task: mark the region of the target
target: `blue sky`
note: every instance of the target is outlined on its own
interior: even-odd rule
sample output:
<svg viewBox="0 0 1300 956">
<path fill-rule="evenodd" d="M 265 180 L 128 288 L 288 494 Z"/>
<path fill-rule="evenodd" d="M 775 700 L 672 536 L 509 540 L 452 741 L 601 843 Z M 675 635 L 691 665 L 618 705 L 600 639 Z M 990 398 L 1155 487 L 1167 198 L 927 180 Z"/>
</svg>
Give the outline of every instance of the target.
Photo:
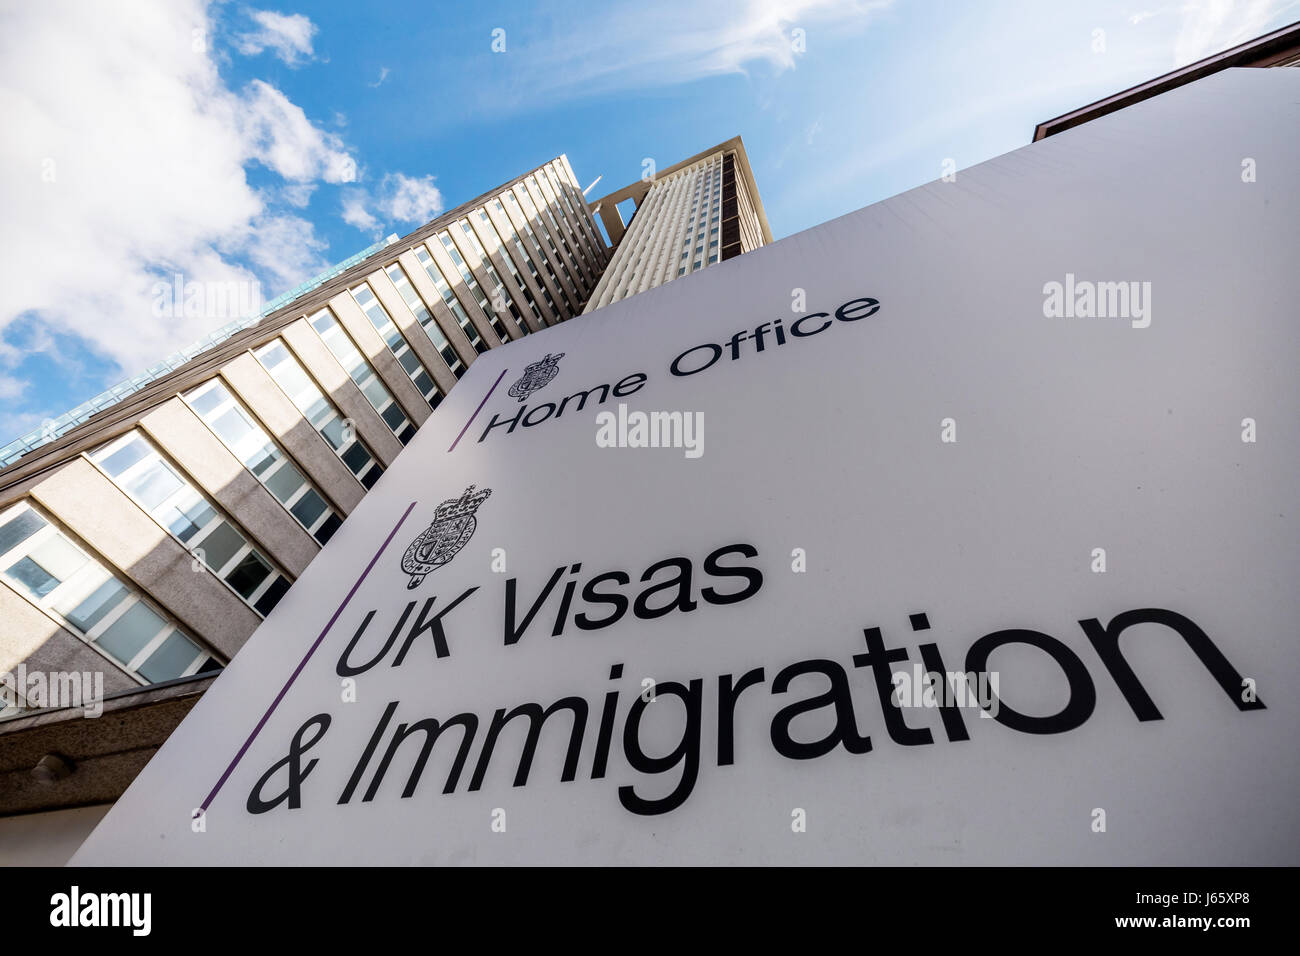
<svg viewBox="0 0 1300 956">
<path fill-rule="evenodd" d="M 603 175 L 592 197 L 638 178 L 647 157 L 662 167 L 738 133 L 744 137 L 774 235 L 781 238 L 939 177 L 948 158 L 960 169 L 1029 143 L 1033 124 L 1295 20 L 1300 0 L 1079 1 L 1071 0 L 744 0 L 469 4 L 317 2 L 292 5 L 182 0 L 136 0 L 131 17 L 89 0 L 47 0 L 0 13 L 0 105 L 9 131 L 0 147 L 0 249 L 6 268 L 0 294 L 0 445 L 228 322 L 228 314 L 160 312 L 157 283 L 181 273 L 187 281 L 254 283 L 267 300 L 391 232 L 400 234 L 562 152 L 584 185 Z"/>
</svg>

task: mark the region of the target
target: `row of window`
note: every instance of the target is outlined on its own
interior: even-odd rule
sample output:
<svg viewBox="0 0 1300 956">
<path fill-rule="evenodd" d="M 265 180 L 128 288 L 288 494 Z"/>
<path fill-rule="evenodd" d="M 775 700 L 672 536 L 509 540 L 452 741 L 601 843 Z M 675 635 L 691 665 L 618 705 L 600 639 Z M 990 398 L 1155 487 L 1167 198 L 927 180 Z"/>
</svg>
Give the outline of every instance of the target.
<svg viewBox="0 0 1300 956">
<path fill-rule="evenodd" d="M 481 354 L 490 348 L 482 339 L 476 328 L 433 259 L 427 247 L 422 244 L 413 250 L 416 258 L 427 274 L 476 353 Z"/>
<path fill-rule="evenodd" d="M 511 207 L 522 224 L 524 233 L 533 249 L 537 260 L 542 263 L 548 275 L 557 289 L 564 295 L 569 294 L 569 289 L 560 280 L 550 260 L 546 255 L 538 238 L 531 226 L 529 219 L 514 190 L 507 190 L 503 195 L 506 201 Z M 504 218 L 513 225 L 513 219 L 503 212 Z M 574 301 L 574 309 L 579 304 Z M 559 261 L 557 252 L 555 261 Z M 565 267 L 561 261 L 561 268 Z"/>
<path fill-rule="evenodd" d="M 414 435 L 416 426 L 408 420 L 404 412 L 365 357 L 354 344 L 328 307 L 320 310 L 309 318 L 309 322 L 316 330 L 325 344 L 374 409 L 403 444 L 408 443 Z"/>
<path fill-rule="evenodd" d="M 157 610 L 140 592 L 117 577 L 30 504 L 22 502 L 0 514 L 0 568 L 7 582 L 35 605 L 143 683 L 157 682 L 221 668 L 216 657 Z"/>
<path fill-rule="evenodd" d="M 492 329 L 502 344 L 510 341 L 508 333 L 477 280 L 447 230 L 443 230 L 436 235 L 461 277 L 463 283 L 475 300 L 486 317 Z"/>
<path fill-rule="evenodd" d="M 368 283 L 364 282 L 350 290 L 353 297 L 388 348 L 432 410 L 437 408 L 443 399 L 443 394 L 412 348 L 373 292 Z"/>
<path fill-rule="evenodd" d="M 108 477 L 211 571 L 260 614 L 267 614 L 289 588 L 289 578 L 247 540 L 243 533 L 174 467 L 160 453 L 140 431 L 134 430 L 90 453 L 90 459 Z"/>
<path fill-rule="evenodd" d="M 572 183 L 562 170 L 555 168 L 555 164 L 549 164 L 542 169 L 550 181 L 554 191 L 561 199 L 570 215 L 569 223 L 578 223 L 577 233 L 580 242 L 585 248 L 592 264 L 600 264 L 603 260 L 603 245 L 598 248 L 596 235 L 586 216 L 578 212 L 577 205 L 585 206 L 577 191 L 577 187 Z"/>
<path fill-rule="evenodd" d="M 465 373 L 466 367 L 412 284 L 401 265 L 396 262 L 386 267 L 385 271 L 417 321 L 425 331 L 451 373 L 458 379 Z"/>
<path fill-rule="evenodd" d="M 507 215 L 501 200 L 497 197 L 488 204 L 496 211 L 502 224 L 509 232 L 508 236 L 498 233 L 499 239 L 511 241 L 522 261 L 526 264 L 534 281 L 541 290 L 551 312 L 557 316 L 561 313 L 549 288 L 538 273 L 537 260 L 527 252 L 519 235 L 512 222 Z M 548 261 L 542 256 L 541 261 L 550 276 L 556 289 L 561 291 L 561 287 Z M 478 215 L 485 226 L 495 228 L 495 224 L 484 208 L 479 210 Z M 507 252 L 503 257 L 510 258 Z"/>
<path fill-rule="evenodd" d="M 694 221 L 695 232 L 686 234 L 683 240 L 677 275 L 682 276 L 687 273 L 718 262 L 720 255 L 719 216 L 721 197 L 722 170 L 720 165 L 716 165 L 711 173 L 706 173 L 698 179 L 694 191 L 694 197 L 688 218 Z M 709 223 L 707 248 L 705 228 Z"/>
<path fill-rule="evenodd" d="M 461 218 L 457 223 L 467 243 L 475 252 L 479 259 L 481 266 L 493 284 L 499 299 L 493 305 L 497 313 L 503 308 L 508 308 L 522 334 L 527 334 L 529 330 L 522 312 L 514 300 L 474 231 L 468 219 Z"/>
<path fill-rule="evenodd" d="M 343 417 L 306 372 L 282 339 L 277 338 L 255 350 L 254 355 L 306 419 L 364 487 L 369 490 L 383 473 L 383 468 L 349 422 Z"/>
<path fill-rule="evenodd" d="M 514 261 L 505 248 L 501 235 L 484 208 L 475 211 L 484 235 L 493 245 L 493 251 L 497 251 L 509 270 L 516 285 L 523 294 L 530 309 L 539 325 L 545 327 L 547 323 L 531 288 L 522 278 Z M 544 284 L 540 282 L 535 265 L 524 256 L 536 282 L 549 302 L 553 305 L 553 301 Z M 477 249 L 486 263 L 491 257 L 484 254 L 481 243 L 477 243 Z M 521 329 L 526 332 L 526 325 L 516 309 L 516 317 Z M 462 227 L 467 233 L 471 233 L 471 227 L 468 220 L 462 220 Z M 522 245 L 517 245 L 519 252 L 523 256 Z"/>
<path fill-rule="evenodd" d="M 218 378 L 189 391 L 183 397 L 214 433 L 244 465 L 318 542 L 325 544 L 342 522 L 322 495 L 277 446 Z"/>
</svg>

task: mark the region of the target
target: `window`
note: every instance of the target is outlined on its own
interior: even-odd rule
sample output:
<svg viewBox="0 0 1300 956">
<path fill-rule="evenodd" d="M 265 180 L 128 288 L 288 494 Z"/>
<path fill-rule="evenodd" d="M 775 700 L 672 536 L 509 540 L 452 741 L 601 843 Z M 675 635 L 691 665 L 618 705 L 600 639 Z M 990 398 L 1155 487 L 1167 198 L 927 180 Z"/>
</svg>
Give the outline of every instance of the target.
<svg viewBox="0 0 1300 956">
<path fill-rule="evenodd" d="M 552 249 L 556 249 L 555 240 L 559 241 L 564 250 L 571 268 L 571 275 L 580 285 L 584 285 L 585 276 L 572 249 L 551 208 L 551 201 L 534 176 L 529 176 L 525 181 L 535 207 L 547 217 L 542 222 L 544 228 L 549 232 Z"/>
<path fill-rule="evenodd" d="M 436 409 L 443 399 L 443 394 L 367 283 L 362 284 L 350 290 L 354 299 L 409 377 L 431 409 Z"/>
<path fill-rule="evenodd" d="M 571 198 L 571 190 L 566 178 L 560 170 L 549 165 L 542 168 L 551 186 L 552 190 L 560 199 L 568 211 L 573 223 L 578 224 L 573 227 L 575 235 L 585 252 L 595 260 L 597 255 L 585 218 L 580 214 Z"/>
<path fill-rule="evenodd" d="M 334 317 L 330 309 L 326 308 L 317 312 L 309 320 L 331 352 L 375 410 L 403 444 L 408 443 L 415 433 L 415 426 L 407 420 L 404 412 L 370 365 Z"/>
<path fill-rule="evenodd" d="M 509 190 L 503 194 L 518 216 L 525 232 L 536 252 L 538 261 L 543 264 L 555 287 L 562 290 L 564 288 L 529 223 L 528 218 L 514 192 Z M 558 252 L 556 258 L 558 262 Z"/>
<path fill-rule="evenodd" d="M 523 293 L 531 310 L 540 325 L 545 326 L 546 322 L 532 291 L 522 277 L 485 209 L 481 208 L 476 212 L 485 235 L 496 239 L 501 258 L 506 264 L 516 284 Z M 520 254 L 528 264 L 536 281 L 537 279 L 536 268 L 527 257 L 522 247 L 515 239 Z M 542 287 L 545 295 L 549 295 L 539 280 L 538 285 Z M 521 329 L 527 330 L 521 322 Z"/>
<path fill-rule="evenodd" d="M 0 571 L 17 592 L 143 683 L 157 682 L 221 668 L 221 663 L 207 650 L 164 617 L 133 588 L 121 580 L 25 501 L 0 514 Z"/>
<path fill-rule="evenodd" d="M 482 355 L 489 347 L 482 339 L 469 317 L 427 249 L 422 244 L 413 251 L 447 306 L 453 314 L 459 326 L 477 353 Z"/>
<path fill-rule="evenodd" d="M 301 366 L 282 340 L 277 339 L 254 351 L 254 355 L 307 420 L 365 488 L 371 488 L 382 474 L 383 469 L 366 445 L 356 436 L 354 426 L 339 413 Z"/>
<path fill-rule="evenodd" d="M 468 219 L 462 219 L 457 221 L 462 233 L 462 239 L 475 253 L 480 260 L 481 266 L 495 286 L 497 295 L 502 298 L 515 320 L 518 327 L 523 334 L 527 334 L 529 330 L 520 309 L 509 292 L 483 246 L 474 231 Z M 516 271 L 514 277 L 519 278 Z"/>
<path fill-rule="evenodd" d="M 475 278 L 448 231 L 444 230 L 436 235 L 457 269 L 464 283 L 487 318 L 494 332 L 498 335 L 500 342 L 504 343 L 509 341 L 509 336 L 483 290 Z"/>
<path fill-rule="evenodd" d="M 245 466 L 320 544 L 326 543 L 342 522 L 320 493 L 273 442 L 220 379 L 215 379 L 184 394 L 184 399 Z"/>
<path fill-rule="evenodd" d="M 289 579 L 274 567 L 215 506 L 169 463 L 139 431 L 133 431 L 91 453 L 90 458 L 111 480 L 254 609 L 265 616 L 289 588 Z"/>
<path fill-rule="evenodd" d="M 467 369 L 409 279 L 400 263 L 394 263 L 386 267 L 385 271 L 424 330 L 452 374 L 459 379 Z"/>
</svg>

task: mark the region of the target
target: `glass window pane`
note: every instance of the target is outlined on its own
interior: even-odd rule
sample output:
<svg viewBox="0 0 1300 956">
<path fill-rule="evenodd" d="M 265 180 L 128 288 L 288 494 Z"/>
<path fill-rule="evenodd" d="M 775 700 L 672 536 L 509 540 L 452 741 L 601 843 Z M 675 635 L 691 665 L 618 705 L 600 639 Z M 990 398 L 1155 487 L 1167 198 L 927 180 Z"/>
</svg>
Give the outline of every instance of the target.
<svg viewBox="0 0 1300 956">
<path fill-rule="evenodd" d="M 355 474 L 359 474 L 364 467 L 371 461 L 371 457 L 367 450 L 358 442 L 351 446 L 343 455 L 343 460 Z"/>
<path fill-rule="evenodd" d="M 390 397 L 384 385 L 376 377 L 371 376 L 367 382 L 361 387 L 362 391 L 374 407 L 378 408 L 382 406 L 388 401 Z"/>
<path fill-rule="evenodd" d="M 290 586 L 288 580 L 279 575 L 268 587 L 267 589 L 254 605 L 257 610 L 264 615 L 269 613 L 273 609 Z"/>
<path fill-rule="evenodd" d="M 292 512 L 304 526 L 310 528 L 315 522 L 327 509 L 325 501 L 313 490 L 308 490 L 291 509 Z"/>
<path fill-rule="evenodd" d="M 259 358 L 263 360 L 268 366 L 276 366 L 288 357 L 286 350 L 278 341 L 257 353 Z"/>
<path fill-rule="evenodd" d="M 240 410 L 232 406 L 225 412 L 211 420 L 212 429 L 230 445 L 237 446 L 251 433 L 252 427 Z"/>
<path fill-rule="evenodd" d="M 117 477 L 132 465 L 141 460 L 149 454 L 149 448 L 137 438 L 133 439 L 100 462 L 105 471 L 112 476 Z"/>
<path fill-rule="evenodd" d="M 305 484 L 305 479 L 294 466 L 286 462 L 266 481 L 266 486 L 279 501 L 284 502 L 300 489 Z"/>
<path fill-rule="evenodd" d="M 123 663 L 129 663 L 149 641 L 159 634 L 166 622 L 142 602 L 137 602 L 123 614 L 97 639 L 96 644 Z"/>
<path fill-rule="evenodd" d="M 256 589 L 272 572 L 270 566 L 256 551 L 252 551 L 242 559 L 236 567 L 226 577 L 227 582 L 243 597 L 249 598 Z"/>
<path fill-rule="evenodd" d="M 385 421 L 395 430 L 399 429 L 405 420 L 404 414 L 400 408 L 394 402 L 381 414 Z"/>
<path fill-rule="evenodd" d="M 62 611 L 65 618 L 83 632 L 89 632 L 105 615 L 119 604 L 128 594 L 126 587 L 115 578 L 110 578 L 72 609 Z"/>
<path fill-rule="evenodd" d="M 168 527 L 181 541 L 186 543 L 215 518 L 215 512 L 205 500 L 196 497 L 191 501 L 177 505 L 159 519 L 166 521 Z"/>
<path fill-rule="evenodd" d="M 134 494 L 147 510 L 154 510 L 165 500 L 183 486 L 182 481 L 170 468 L 160 461 L 154 460 L 140 473 L 136 475 L 126 484 L 127 490 Z"/>
<path fill-rule="evenodd" d="M 310 401 L 305 402 L 302 410 L 304 417 L 320 428 L 328 427 L 328 423 L 320 424 L 333 416 L 332 410 L 329 404 L 321 394 L 313 388 L 310 392 L 304 390 L 303 394 L 311 396 Z"/>
<path fill-rule="evenodd" d="M 242 535 L 227 522 L 222 521 L 211 533 L 204 537 L 199 547 L 203 553 L 203 560 L 214 570 L 220 570 L 246 542 Z"/>
<path fill-rule="evenodd" d="M 279 451 L 272 445 L 264 443 L 260 437 L 256 451 L 241 456 L 246 465 L 254 475 L 261 476 L 281 457 Z"/>
<path fill-rule="evenodd" d="M 340 448 L 344 443 L 343 435 L 344 427 L 341 419 L 335 418 L 320 427 L 320 432 L 329 444 L 336 450 Z"/>
<path fill-rule="evenodd" d="M 24 586 L 37 599 L 41 598 L 53 591 L 61 582 L 29 557 L 23 557 L 8 569 L 7 574 Z"/>
<path fill-rule="evenodd" d="M 223 389 L 219 386 L 210 388 L 201 394 L 195 395 L 191 393 L 188 397 L 191 404 L 200 415 L 206 415 L 222 403 L 226 396 Z"/>
<path fill-rule="evenodd" d="M 51 574 L 61 580 L 67 580 L 88 562 L 88 558 L 65 538 L 59 535 L 47 539 L 32 550 L 29 555 Z"/>
<path fill-rule="evenodd" d="M 330 514 L 315 531 L 314 535 L 321 544 L 326 544 L 343 521 L 335 514 Z"/>
<path fill-rule="evenodd" d="M 46 526 L 46 522 L 40 515 L 33 511 L 25 509 L 17 515 L 0 527 L 0 555 L 7 552 L 42 528 Z"/>
<path fill-rule="evenodd" d="M 139 673 L 149 681 L 156 682 L 170 679 L 180 676 L 195 660 L 201 652 L 200 648 L 179 632 L 172 632 L 138 669 Z"/>
</svg>

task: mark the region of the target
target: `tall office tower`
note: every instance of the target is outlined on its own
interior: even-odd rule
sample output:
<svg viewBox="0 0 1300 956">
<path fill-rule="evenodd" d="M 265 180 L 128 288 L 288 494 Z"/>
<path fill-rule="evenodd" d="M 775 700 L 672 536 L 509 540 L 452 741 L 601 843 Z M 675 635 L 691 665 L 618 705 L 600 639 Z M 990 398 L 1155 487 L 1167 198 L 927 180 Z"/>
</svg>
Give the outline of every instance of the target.
<svg viewBox="0 0 1300 956">
<path fill-rule="evenodd" d="M 592 202 L 592 213 L 600 215 L 616 251 L 584 309 L 585 313 L 770 243 L 772 237 L 750 165 L 741 139 L 736 137 Z M 631 199 L 636 207 L 630 223 L 625 224 L 618 206 Z"/>
</svg>

